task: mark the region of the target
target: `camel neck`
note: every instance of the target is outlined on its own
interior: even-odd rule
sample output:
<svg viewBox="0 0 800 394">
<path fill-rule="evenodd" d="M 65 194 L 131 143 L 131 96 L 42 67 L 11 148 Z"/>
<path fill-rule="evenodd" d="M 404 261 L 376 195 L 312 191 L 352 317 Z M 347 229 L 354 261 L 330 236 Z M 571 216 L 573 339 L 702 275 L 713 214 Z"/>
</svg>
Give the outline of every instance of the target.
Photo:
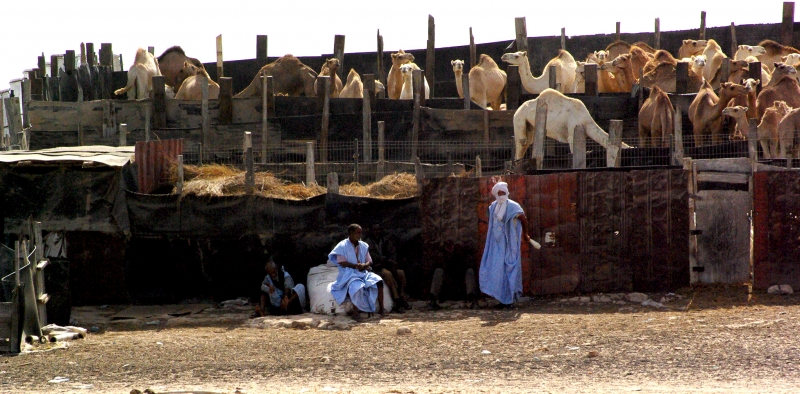
<svg viewBox="0 0 800 394">
<path fill-rule="evenodd" d="M 463 88 L 462 81 L 463 71 L 454 71 L 457 90 L 457 92 L 460 98 L 463 98 Z"/>
</svg>

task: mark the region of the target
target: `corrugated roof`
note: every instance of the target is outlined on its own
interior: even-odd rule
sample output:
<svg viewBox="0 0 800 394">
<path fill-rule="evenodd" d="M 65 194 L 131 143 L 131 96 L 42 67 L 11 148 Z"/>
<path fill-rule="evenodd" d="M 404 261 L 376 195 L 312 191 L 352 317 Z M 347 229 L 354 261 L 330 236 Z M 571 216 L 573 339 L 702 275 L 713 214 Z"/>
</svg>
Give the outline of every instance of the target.
<svg viewBox="0 0 800 394">
<path fill-rule="evenodd" d="M 24 161 L 39 162 L 85 162 L 89 161 L 114 167 L 121 167 L 134 160 L 135 152 L 135 146 L 116 147 L 95 145 L 90 146 L 62 147 L 29 151 L 4 151 L 0 152 L 0 163 L 12 163 Z"/>
</svg>

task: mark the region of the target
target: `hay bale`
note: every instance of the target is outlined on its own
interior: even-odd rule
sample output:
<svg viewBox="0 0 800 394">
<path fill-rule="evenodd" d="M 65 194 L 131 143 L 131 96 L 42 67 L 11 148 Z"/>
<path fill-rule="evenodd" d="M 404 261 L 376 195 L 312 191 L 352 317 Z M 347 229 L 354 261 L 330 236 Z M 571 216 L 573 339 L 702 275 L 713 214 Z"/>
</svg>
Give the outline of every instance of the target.
<svg viewBox="0 0 800 394">
<path fill-rule="evenodd" d="M 413 174 L 403 173 L 395 173 L 386 176 L 379 181 L 365 185 L 355 182 L 346 185 L 340 186 L 340 194 L 345 195 L 367 197 L 387 199 L 398 199 L 412 197 L 418 195 L 418 187 L 416 178 Z"/>
</svg>

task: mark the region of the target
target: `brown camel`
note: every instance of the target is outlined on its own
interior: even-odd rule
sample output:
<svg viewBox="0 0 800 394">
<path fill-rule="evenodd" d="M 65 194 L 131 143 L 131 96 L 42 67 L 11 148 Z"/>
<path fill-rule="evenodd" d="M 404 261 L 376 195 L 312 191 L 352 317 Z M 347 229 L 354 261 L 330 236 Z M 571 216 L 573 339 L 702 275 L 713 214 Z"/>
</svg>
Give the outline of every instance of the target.
<svg viewBox="0 0 800 394">
<path fill-rule="evenodd" d="M 798 136 L 798 130 L 800 130 L 800 108 L 795 109 L 791 109 L 779 122 L 776 135 L 779 146 L 779 157 L 782 158 L 789 158 L 787 157 L 797 158 L 800 145 L 794 143 Z"/>
<path fill-rule="evenodd" d="M 202 100 L 202 91 L 200 78 L 206 78 L 208 81 L 208 99 L 219 99 L 220 86 L 210 78 L 204 68 L 197 67 L 190 62 L 186 61 L 183 68 L 180 73 L 181 75 L 182 83 L 176 94 L 175 99 L 180 100 Z"/>
<path fill-rule="evenodd" d="M 341 80 L 337 74 L 340 62 L 337 58 L 326 59 L 326 61 L 321 68 L 319 76 L 332 76 L 330 90 L 330 97 L 335 98 L 339 96 L 343 88 L 343 85 Z M 319 94 L 320 88 L 316 80 L 315 79 L 314 88 L 315 94 Z"/>
<path fill-rule="evenodd" d="M 743 60 L 732 60 L 730 62 L 728 82 L 740 83 L 741 84 L 748 75 L 749 71 L 749 65 L 747 61 Z"/>
<path fill-rule="evenodd" d="M 626 54 L 630 53 L 632 47 L 629 43 L 622 41 L 614 41 L 606 47 L 605 51 L 607 52 L 607 59 L 613 59 L 622 54 Z"/>
<path fill-rule="evenodd" d="M 607 62 L 600 66 L 603 71 L 607 71 L 613 74 L 617 83 L 618 88 L 620 92 L 630 92 L 634 83 L 636 82 L 632 68 L 631 54 L 625 54 L 619 56 L 610 62 Z"/>
<path fill-rule="evenodd" d="M 674 116 L 675 112 L 668 95 L 656 86 L 651 89 L 649 97 L 643 104 L 639 112 L 639 135 L 640 147 L 669 147 L 669 143 L 673 129 Z"/>
<path fill-rule="evenodd" d="M 757 130 L 758 140 L 762 148 L 764 158 L 776 158 L 785 156 L 779 156 L 779 136 L 779 125 L 781 121 L 792 109 L 783 101 L 775 101 L 772 107 L 766 109 L 764 115 L 759 124 Z M 784 137 L 793 136 L 795 130 L 784 130 Z M 792 122 L 786 122 L 787 125 Z"/>
<path fill-rule="evenodd" d="M 765 86 L 766 87 L 774 86 L 783 76 L 789 76 L 796 79 L 797 77 L 797 72 L 795 68 L 791 66 L 785 64 L 781 62 L 772 63 L 774 68 L 772 72 L 771 79 Z"/>
<path fill-rule="evenodd" d="M 249 86 L 233 97 L 240 98 L 258 97 L 262 95 L 262 84 L 261 77 L 273 76 L 274 94 L 283 94 L 291 96 L 298 96 L 303 95 L 311 97 L 315 96 L 314 89 L 314 84 L 316 80 L 317 74 L 313 69 L 305 65 L 297 58 L 290 54 L 287 54 L 273 62 L 262 67 L 251 82 Z"/>
<path fill-rule="evenodd" d="M 757 98 L 758 118 L 762 118 L 767 108 L 772 107 L 775 101 L 785 101 L 788 106 L 794 108 L 800 108 L 800 85 L 795 78 L 788 76 L 783 76 L 772 86 L 766 87 L 759 93 Z M 772 78 L 774 80 L 779 78 Z"/>
<path fill-rule="evenodd" d="M 403 77 L 400 71 L 400 66 L 404 64 L 411 63 L 414 61 L 414 57 L 411 53 L 406 53 L 401 49 L 396 53 L 391 54 L 392 61 L 392 65 L 387 78 L 387 90 L 386 92 L 389 99 L 399 99 L 402 89 L 403 81 Z"/>
<path fill-rule="evenodd" d="M 707 42 L 706 40 L 683 40 L 682 45 L 678 52 L 678 57 L 681 59 L 692 58 L 690 57 L 702 54 L 705 49 Z"/>
<path fill-rule="evenodd" d="M 363 98 L 363 83 L 360 78 L 357 72 L 353 69 L 351 69 L 347 77 L 346 82 L 339 95 L 340 98 Z"/>
<path fill-rule="evenodd" d="M 705 81 L 695 98 L 689 106 L 689 117 L 692 121 L 695 146 L 699 146 L 703 145 L 703 137 L 710 134 L 715 144 L 720 142 L 720 133 L 722 129 L 722 111 L 727 105 L 730 100 L 739 95 L 743 95 L 747 93 L 746 88 L 741 85 L 728 82 L 722 83 L 720 89 L 720 96 L 716 95 L 708 81 Z"/>
<path fill-rule="evenodd" d="M 749 78 L 740 83 L 748 90 L 747 96 L 738 96 L 729 102 L 729 106 L 738 106 L 747 107 L 747 118 L 757 118 L 757 108 L 756 97 L 757 88 L 760 83 L 760 80 Z"/>
<path fill-rule="evenodd" d="M 674 66 L 677 66 L 677 61 L 668 51 L 664 50 L 659 50 L 655 52 L 653 59 L 647 62 L 643 68 L 643 73 L 646 74 L 651 71 L 655 69 L 658 65 L 664 63 L 668 63 Z"/>
<path fill-rule="evenodd" d="M 488 55 L 482 54 L 477 64 L 469 70 L 469 80 L 470 98 L 478 104 L 485 108 L 490 105 L 492 109 L 499 109 L 502 102 L 502 95 L 506 82 L 506 73 L 500 69 L 494 60 Z M 459 96 L 463 98 L 462 76 L 463 74 L 463 61 L 459 60 L 451 61 L 456 79 L 456 85 Z"/>
<path fill-rule="evenodd" d="M 757 44 L 765 49 L 766 53 L 758 57 L 762 64 L 766 64 L 770 72 L 773 72 L 774 68 L 774 63 L 780 62 L 782 61 L 781 57 L 794 53 L 800 53 L 797 49 L 790 46 L 784 46 L 772 40 L 765 40 Z"/>
<path fill-rule="evenodd" d="M 731 137 L 732 140 L 746 140 L 745 133 L 747 133 L 749 129 L 749 125 L 746 114 L 748 110 L 748 107 L 738 106 L 730 106 L 722 109 L 722 116 L 727 116 L 733 118 L 735 121 L 734 131 Z"/>
<path fill-rule="evenodd" d="M 650 46 L 646 43 L 641 41 L 639 41 L 632 44 L 630 45 L 633 47 L 638 47 L 645 51 L 646 52 L 654 55 L 657 50 Z"/>
<path fill-rule="evenodd" d="M 709 39 L 703 53 L 706 57 L 706 64 L 703 70 L 703 77 L 705 81 L 710 81 L 711 85 L 716 87 L 715 79 L 718 78 L 717 73 L 723 61 L 728 56 L 723 53 L 721 48 L 715 40 Z"/>
<path fill-rule="evenodd" d="M 157 59 L 160 72 L 165 78 L 165 84 L 173 89 L 176 94 L 181 85 L 182 80 L 179 80 L 179 74 L 184 67 L 184 63 L 188 61 L 195 66 L 204 69 L 203 65 L 198 59 L 187 57 L 183 49 L 179 46 L 173 46 L 164 51 Z"/>
</svg>

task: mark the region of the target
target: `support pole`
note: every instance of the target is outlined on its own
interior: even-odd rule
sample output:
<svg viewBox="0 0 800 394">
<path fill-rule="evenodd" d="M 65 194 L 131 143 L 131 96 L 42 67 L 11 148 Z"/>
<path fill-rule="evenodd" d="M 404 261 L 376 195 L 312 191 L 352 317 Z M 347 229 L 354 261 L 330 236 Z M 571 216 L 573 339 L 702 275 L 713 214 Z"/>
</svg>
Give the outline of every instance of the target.
<svg viewBox="0 0 800 394">
<path fill-rule="evenodd" d="M 320 150 L 320 160 L 323 164 L 328 162 L 328 140 L 329 118 L 330 96 L 331 76 L 317 76 L 318 80 L 324 88 L 321 93 L 323 100 L 321 127 L 321 131 L 319 140 Z"/>
<path fill-rule="evenodd" d="M 233 108 L 232 104 L 233 86 L 231 77 L 218 77 L 220 90 L 218 98 L 219 98 L 219 124 L 229 124 L 233 123 Z"/>
<path fill-rule="evenodd" d="M 370 90 L 370 86 L 363 86 L 362 111 L 362 137 L 364 142 L 363 147 L 363 159 L 365 163 L 369 163 L 373 160 L 371 156 L 372 150 L 372 134 L 371 100 L 370 98 L 372 94 Z M 373 88 L 374 90 L 374 78 L 372 78 Z"/>
<path fill-rule="evenodd" d="M 673 125 L 674 127 L 673 133 L 674 137 L 672 165 L 682 165 L 684 156 L 684 146 L 682 128 L 682 115 L 680 106 L 676 105 Z"/>
<path fill-rule="evenodd" d="M 689 93 L 689 62 L 677 62 L 676 67 L 676 94 L 684 94 Z"/>
<path fill-rule="evenodd" d="M 208 78 L 202 76 L 199 78 L 201 87 L 201 104 L 202 126 L 202 136 L 203 146 L 206 151 L 210 148 L 210 130 L 209 107 L 209 90 L 208 88 L 209 82 Z"/>
<path fill-rule="evenodd" d="M 378 158 L 376 174 L 376 181 L 378 181 L 385 176 L 385 121 L 378 121 Z"/>
<path fill-rule="evenodd" d="M 224 76 L 224 72 L 222 40 L 222 36 L 221 34 L 216 37 L 216 59 L 217 77 L 217 81 Z"/>
<path fill-rule="evenodd" d="M 781 27 L 781 44 L 788 46 L 793 46 L 793 35 L 794 13 L 794 8 L 795 4 L 792 0 L 792 2 L 783 2 L 783 11 Z"/>
<path fill-rule="evenodd" d="M 469 79 L 469 75 L 465 73 L 466 74 L 462 74 L 462 89 L 464 97 L 463 96 L 464 104 L 464 109 L 469 110 L 471 105 L 470 88 Z"/>
<path fill-rule="evenodd" d="M 426 57 L 426 68 L 425 73 L 429 86 L 430 92 L 429 96 L 434 98 L 435 78 L 435 25 L 433 16 L 428 15 L 428 35 Z"/>
<path fill-rule="evenodd" d="M 147 102 L 145 106 L 145 115 L 144 125 L 145 141 L 149 142 L 151 138 L 150 134 L 151 122 L 151 103 Z"/>
<path fill-rule="evenodd" d="M 616 32 L 615 39 L 616 41 L 620 41 L 620 32 L 621 22 L 616 22 Z"/>
<path fill-rule="evenodd" d="M 477 55 L 475 43 L 473 34 L 472 29 L 472 27 L 469 28 L 470 46 L 470 69 L 476 65 L 477 63 Z"/>
<path fill-rule="evenodd" d="M 584 125 L 577 125 L 574 129 L 572 156 L 572 169 L 586 169 L 586 133 Z"/>
<path fill-rule="evenodd" d="M 249 194 L 253 194 L 255 186 L 254 159 L 253 155 L 252 138 L 252 133 L 248 131 L 244 131 L 244 141 L 245 163 L 246 171 L 245 175 L 246 193 Z"/>
<path fill-rule="evenodd" d="M 561 48 L 562 50 L 566 50 L 566 44 L 565 29 L 563 26 L 561 29 Z"/>
<path fill-rule="evenodd" d="M 549 65 L 549 86 L 551 89 L 562 90 L 558 88 L 557 76 L 557 70 L 556 72 L 557 67 L 555 65 L 551 65 L 550 67 Z"/>
<path fill-rule="evenodd" d="M 383 38 L 380 34 L 380 30 L 378 28 L 377 35 L 377 75 L 378 79 L 384 86 L 388 86 L 387 83 L 383 66 L 384 55 Z M 379 98 L 385 98 L 385 92 L 381 92 Z"/>
<path fill-rule="evenodd" d="M 335 35 L 334 44 L 334 57 L 338 59 L 340 63 L 337 73 L 340 79 L 344 80 L 343 70 L 345 69 L 344 60 L 345 39 L 345 35 Z"/>
<path fill-rule="evenodd" d="M 480 156 L 476 156 L 476 162 L 475 173 L 475 177 L 479 178 L 482 177 L 482 164 Z"/>
<path fill-rule="evenodd" d="M 326 185 L 327 189 L 327 193 L 338 194 L 339 194 L 338 173 L 334 172 L 331 172 L 327 174 L 327 183 Z"/>
<path fill-rule="evenodd" d="M 536 110 L 536 118 L 532 153 L 532 157 L 536 162 L 536 169 L 539 170 L 543 169 L 544 155 L 544 148 L 546 132 L 547 116 L 547 107 L 546 103 L 538 103 Z"/>
<path fill-rule="evenodd" d="M 737 40 L 735 23 L 731 22 L 730 28 L 731 40 L 731 48 L 730 52 L 731 54 L 735 54 L 738 49 L 738 44 Z"/>
<path fill-rule="evenodd" d="M 256 58 L 259 69 L 268 63 L 268 35 L 257 35 L 257 41 Z"/>
<path fill-rule="evenodd" d="M 519 51 L 528 52 L 528 42 L 527 37 L 526 20 L 524 16 L 520 18 L 515 18 L 515 37 L 516 50 Z"/>
<path fill-rule="evenodd" d="M 507 79 L 506 94 L 507 110 L 512 111 L 517 110 L 519 106 L 521 82 L 518 65 L 509 65 L 507 68 Z"/>
<path fill-rule="evenodd" d="M 267 85 L 267 77 L 261 75 L 262 93 L 262 103 L 261 136 L 261 162 L 266 164 L 267 160 L 268 136 L 268 108 Z"/>
<path fill-rule="evenodd" d="M 619 167 L 621 157 L 620 152 L 623 127 L 623 120 L 611 120 L 610 123 L 608 144 L 606 149 L 607 153 L 607 167 Z"/>
<path fill-rule="evenodd" d="M 705 40 L 706 38 L 706 11 L 701 11 L 701 17 L 699 33 L 699 39 L 701 40 Z"/>
<path fill-rule="evenodd" d="M 655 18 L 655 25 L 654 44 L 654 48 L 657 49 L 661 49 L 660 46 L 661 42 L 660 41 L 660 18 Z"/>
<path fill-rule="evenodd" d="M 590 96 L 598 96 L 597 79 L 598 74 L 597 71 L 597 64 L 590 64 L 586 63 L 584 67 L 584 73 L 585 95 Z"/>
<path fill-rule="evenodd" d="M 125 146 L 127 146 L 127 138 L 128 128 L 127 124 L 123 123 L 119 124 L 119 145 L 120 147 Z"/>
<path fill-rule="evenodd" d="M 159 129 L 166 128 L 166 108 L 165 85 L 165 77 L 161 76 L 152 77 L 154 96 L 153 102 L 154 116 L 154 128 Z"/>
</svg>

